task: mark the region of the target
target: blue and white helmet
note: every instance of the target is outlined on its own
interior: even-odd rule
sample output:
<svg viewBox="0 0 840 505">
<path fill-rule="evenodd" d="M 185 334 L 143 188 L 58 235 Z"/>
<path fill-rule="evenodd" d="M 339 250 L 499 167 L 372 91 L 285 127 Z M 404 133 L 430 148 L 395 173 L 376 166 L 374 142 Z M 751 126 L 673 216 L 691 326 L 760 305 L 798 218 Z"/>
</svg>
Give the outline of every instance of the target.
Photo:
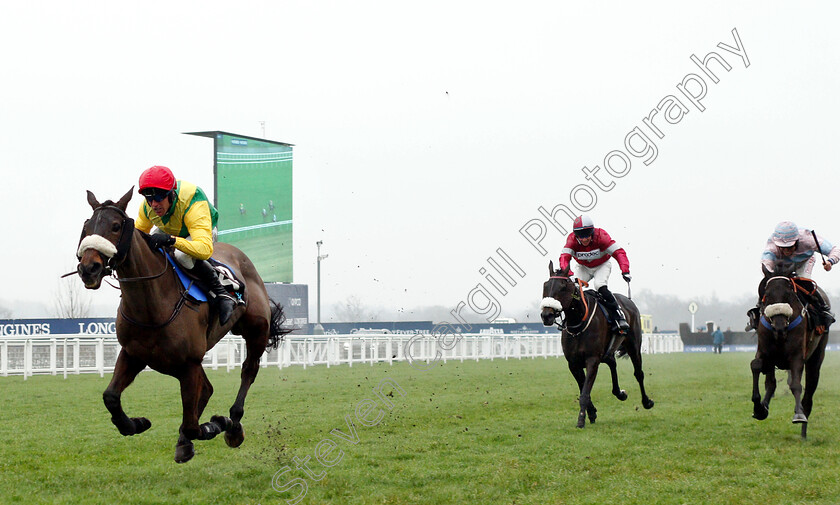
<svg viewBox="0 0 840 505">
<path fill-rule="evenodd" d="M 784 221 L 777 224 L 772 237 L 773 243 L 779 247 L 790 247 L 796 244 L 799 237 L 799 230 L 795 223 L 788 221 Z"/>
</svg>

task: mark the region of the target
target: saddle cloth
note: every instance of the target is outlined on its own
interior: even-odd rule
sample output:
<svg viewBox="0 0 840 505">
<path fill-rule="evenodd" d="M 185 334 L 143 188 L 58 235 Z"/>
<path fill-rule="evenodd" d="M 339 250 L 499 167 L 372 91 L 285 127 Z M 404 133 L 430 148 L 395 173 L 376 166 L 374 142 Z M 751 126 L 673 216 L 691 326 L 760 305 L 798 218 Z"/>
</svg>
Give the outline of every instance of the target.
<svg viewBox="0 0 840 505">
<path fill-rule="evenodd" d="M 210 257 L 209 261 L 216 271 L 219 276 L 222 285 L 234 296 L 241 300 L 244 292 L 243 283 L 236 276 L 232 268 Z M 188 296 L 199 302 L 204 302 L 208 301 L 207 292 L 201 287 L 190 277 L 184 272 L 182 267 L 178 264 L 170 254 L 166 253 L 166 257 L 173 267 L 182 285 L 187 292 Z"/>
</svg>

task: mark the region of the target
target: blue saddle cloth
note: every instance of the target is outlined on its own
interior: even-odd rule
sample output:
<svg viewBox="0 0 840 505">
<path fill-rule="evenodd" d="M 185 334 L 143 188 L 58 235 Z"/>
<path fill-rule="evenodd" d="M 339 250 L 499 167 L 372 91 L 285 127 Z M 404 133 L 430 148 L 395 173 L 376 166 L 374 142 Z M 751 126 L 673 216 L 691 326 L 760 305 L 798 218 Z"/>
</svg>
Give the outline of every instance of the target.
<svg viewBox="0 0 840 505">
<path fill-rule="evenodd" d="M 197 285 L 194 280 L 189 278 L 183 271 L 179 264 L 174 259 L 170 254 L 165 252 L 166 257 L 172 265 L 182 285 L 187 292 L 188 295 L 197 301 L 202 302 L 208 301 L 206 292 Z"/>
<path fill-rule="evenodd" d="M 172 265 L 182 285 L 187 292 L 188 296 L 199 302 L 204 302 L 208 301 L 207 293 L 192 279 L 185 274 L 182 268 L 169 253 L 164 252 L 168 260 Z M 224 267 L 239 285 L 239 289 L 234 293 L 237 298 L 242 299 L 242 283 L 237 277 L 232 268 L 223 263 L 212 258 L 208 260 L 214 267 L 220 266 Z M 231 291 L 230 286 L 227 291 Z"/>
</svg>

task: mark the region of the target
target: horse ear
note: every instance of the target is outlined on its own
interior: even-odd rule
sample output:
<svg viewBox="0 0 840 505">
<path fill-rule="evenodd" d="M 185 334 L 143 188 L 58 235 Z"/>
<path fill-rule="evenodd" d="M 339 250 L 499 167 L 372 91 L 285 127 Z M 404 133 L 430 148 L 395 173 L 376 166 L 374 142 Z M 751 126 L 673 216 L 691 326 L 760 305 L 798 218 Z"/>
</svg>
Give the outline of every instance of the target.
<svg viewBox="0 0 840 505">
<path fill-rule="evenodd" d="M 95 196 L 91 191 L 87 190 L 87 200 L 89 204 L 94 210 L 100 206 L 100 204 L 97 200 Z"/>
<path fill-rule="evenodd" d="M 567 267 L 560 270 L 558 270 L 558 274 L 563 277 L 568 277 L 569 269 L 568 267 Z"/>
<path fill-rule="evenodd" d="M 126 210 L 128 202 L 130 201 L 133 195 L 134 187 L 133 185 L 124 196 L 120 198 L 120 199 L 116 204 L 117 207 L 124 211 Z"/>
<path fill-rule="evenodd" d="M 553 261 L 551 259 L 549 262 L 549 275 L 552 276 L 554 275 Z"/>
<path fill-rule="evenodd" d="M 762 272 L 765 278 L 770 276 L 772 273 L 767 269 L 766 265 L 762 264 Z"/>
</svg>

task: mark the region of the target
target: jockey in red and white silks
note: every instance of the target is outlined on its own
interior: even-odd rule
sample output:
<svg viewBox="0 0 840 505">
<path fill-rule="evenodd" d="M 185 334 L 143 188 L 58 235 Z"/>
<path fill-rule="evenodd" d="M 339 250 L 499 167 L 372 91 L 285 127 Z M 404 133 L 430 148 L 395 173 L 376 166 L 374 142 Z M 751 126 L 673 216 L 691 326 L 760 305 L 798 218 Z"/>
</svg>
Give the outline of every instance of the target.
<svg viewBox="0 0 840 505">
<path fill-rule="evenodd" d="M 626 253 L 609 235 L 604 229 L 595 228 L 591 219 L 586 214 L 576 218 L 573 225 L 573 231 L 568 237 L 559 259 L 559 266 L 561 270 L 570 266 L 571 258 L 574 257 L 578 264 L 576 277 L 589 283 L 591 287 L 600 293 L 608 309 L 612 311 L 619 330 L 625 331 L 630 328 L 624 316 L 623 312 L 608 288 L 608 282 L 611 271 L 610 257 L 615 258 L 622 272 L 622 276 L 627 282 L 631 281 L 629 262 Z"/>
</svg>

